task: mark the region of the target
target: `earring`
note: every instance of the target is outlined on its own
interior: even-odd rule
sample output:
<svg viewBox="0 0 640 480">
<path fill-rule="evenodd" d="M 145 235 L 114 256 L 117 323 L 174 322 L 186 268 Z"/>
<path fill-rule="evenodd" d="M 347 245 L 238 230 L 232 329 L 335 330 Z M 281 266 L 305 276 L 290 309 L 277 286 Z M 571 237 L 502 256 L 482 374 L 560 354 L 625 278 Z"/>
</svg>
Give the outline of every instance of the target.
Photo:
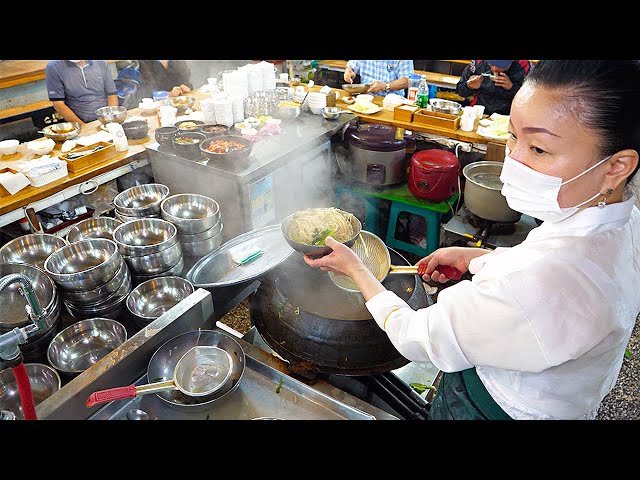
<svg viewBox="0 0 640 480">
<path fill-rule="evenodd" d="M 606 197 L 607 199 L 606 195 L 601 201 L 597 203 L 597 207 L 602 209 L 603 208 L 606 206 Z M 613 193 L 613 189 L 609 188 L 605 191 L 607 195 L 611 195 Z"/>
</svg>

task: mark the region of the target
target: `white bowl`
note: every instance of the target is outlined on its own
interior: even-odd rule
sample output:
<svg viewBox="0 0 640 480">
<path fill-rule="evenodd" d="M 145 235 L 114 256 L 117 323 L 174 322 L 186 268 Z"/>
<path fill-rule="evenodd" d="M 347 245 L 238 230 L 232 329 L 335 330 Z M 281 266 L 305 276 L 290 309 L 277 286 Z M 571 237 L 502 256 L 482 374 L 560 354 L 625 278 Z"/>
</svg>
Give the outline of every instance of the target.
<svg viewBox="0 0 640 480">
<path fill-rule="evenodd" d="M 355 97 L 355 99 L 356 103 L 367 102 L 373 102 L 374 96 L 375 95 L 367 94 L 360 94 Z"/>
<path fill-rule="evenodd" d="M 311 112 L 317 115 L 321 115 L 324 107 L 315 107 L 309 106 Z"/>
<path fill-rule="evenodd" d="M 11 155 L 16 153 L 20 142 L 14 139 L 10 139 L 8 140 L 0 141 L 0 155 Z"/>
<path fill-rule="evenodd" d="M 51 139 L 47 138 L 43 140 L 37 140 L 31 141 L 26 144 L 28 150 L 33 153 L 39 155 L 45 155 L 51 152 L 55 146 L 55 141 Z"/>
</svg>

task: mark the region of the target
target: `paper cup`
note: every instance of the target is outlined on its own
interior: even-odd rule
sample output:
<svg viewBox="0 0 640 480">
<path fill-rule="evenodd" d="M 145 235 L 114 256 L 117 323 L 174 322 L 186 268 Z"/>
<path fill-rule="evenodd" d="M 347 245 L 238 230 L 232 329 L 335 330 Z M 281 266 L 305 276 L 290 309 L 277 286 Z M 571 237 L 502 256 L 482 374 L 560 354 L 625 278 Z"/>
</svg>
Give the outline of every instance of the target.
<svg viewBox="0 0 640 480">
<path fill-rule="evenodd" d="M 475 112 L 476 116 L 476 118 L 482 118 L 483 114 L 484 114 L 485 106 L 481 105 L 474 105 L 473 108 Z"/>
</svg>

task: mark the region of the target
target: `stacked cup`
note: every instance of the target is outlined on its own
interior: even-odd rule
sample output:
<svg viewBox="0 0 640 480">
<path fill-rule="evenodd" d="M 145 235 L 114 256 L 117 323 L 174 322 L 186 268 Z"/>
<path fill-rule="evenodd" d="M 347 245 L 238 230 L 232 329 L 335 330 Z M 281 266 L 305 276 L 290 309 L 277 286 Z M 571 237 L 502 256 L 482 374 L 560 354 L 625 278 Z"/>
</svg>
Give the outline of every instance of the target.
<svg viewBox="0 0 640 480">
<path fill-rule="evenodd" d="M 232 104 L 232 110 L 233 122 L 236 123 L 242 122 L 244 119 L 244 99 L 241 95 L 233 94 L 228 97 Z"/>
<path fill-rule="evenodd" d="M 223 227 L 219 205 L 216 201 L 209 197 L 203 195 L 190 193 L 176 194 L 166 198 L 161 205 L 161 213 L 163 218 L 175 225 L 178 231 L 178 236 L 184 255 L 190 257 L 202 257 L 219 247 L 222 242 L 222 233 Z"/>
<path fill-rule="evenodd" d="M 137 220 L 130 221 L 119 226 L 113 231 L 113 237 L 119 251 L 131 272 L 134 286 L 152 278 L 164 276 L 180 275 L 184 266 L 182 250 L 178 240 L 176 227 L 168 221 L 156 218 L 145 218 Z"/>
<path fill-rule="evenodd" d="M 137 185 L 121 192 L 114 198 L 115 211 L 114 216 L 122 222 L 144 218 L 160 218 L 160 202 L 169 195 L 169 189 L 166 185 L 153 183 L 149 184 Z"/>
<path fill-rule="evenodd" d="M 47 274 L 54 280 L 68 312 L 75 318 L 80 320 L 99 317 L 117 320 L 125 305 L 127 296 L 132 289 L 132 279 L 128 268 L 119 252 L 116 244 L 111 240 L 103 238 L 89 238 L 72 243 L 52 253 L 45 262 L 44 267 Z"/>
<path fill-rule="evenodd" d="M 275 90 L 276 86 L 275 66 L 272 63 L 264 61 L 258 64 L 261 70 L 262 76 L 263 90 L 267 91 L 271 90 Z"/>
<path fill-rule="evenodd" d="M 214 107 L 215 111 L 216 123 L 226 125 L 230 127 L 234 124 L 233 111 L 232 106 L 232 102 L 227 98 L 215 98 L 214 101 Z"/>
<path fill-rule="evenodd" d="M 200 105 L 203 115 L 203 121 L 207 124 L 213 124 L 217 123 L 216 119 L 214 103 L 214 98 L 205 98 L 200 101 Z"/>
<path fill-rule="evenodd" d="M 309 92 L 307 98 L 306 102 L 308 106 L 312 113 L 320 115 L 322 111 L 327 105 L 327 98 L 326 94 L 318 92 Z"/>
</svg>

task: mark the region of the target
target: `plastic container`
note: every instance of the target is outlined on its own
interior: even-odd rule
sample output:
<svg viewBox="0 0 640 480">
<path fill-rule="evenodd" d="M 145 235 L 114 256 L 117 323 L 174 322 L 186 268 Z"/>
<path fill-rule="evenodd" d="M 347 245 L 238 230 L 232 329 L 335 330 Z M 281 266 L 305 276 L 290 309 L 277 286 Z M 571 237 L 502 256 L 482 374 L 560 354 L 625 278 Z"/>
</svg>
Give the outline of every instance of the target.
<svg viewBox="0 0 640 480">
<path fill-rule="evenodd" d="M 153 99 L 158 107 L 161 106 L 169 106 L 169 95 L 167 91 L 154 91 L 152 94 Z"/>
<path fill-rule="evenodd" d="M 409 81 L 407 92 L 407 96 L 408 100 L 412 101 L 416 101 L 417 94 L 419 85 L 422 77 L 418 74 L 413 73 L 409 75 L 408 79 Z"/>
</svg>

